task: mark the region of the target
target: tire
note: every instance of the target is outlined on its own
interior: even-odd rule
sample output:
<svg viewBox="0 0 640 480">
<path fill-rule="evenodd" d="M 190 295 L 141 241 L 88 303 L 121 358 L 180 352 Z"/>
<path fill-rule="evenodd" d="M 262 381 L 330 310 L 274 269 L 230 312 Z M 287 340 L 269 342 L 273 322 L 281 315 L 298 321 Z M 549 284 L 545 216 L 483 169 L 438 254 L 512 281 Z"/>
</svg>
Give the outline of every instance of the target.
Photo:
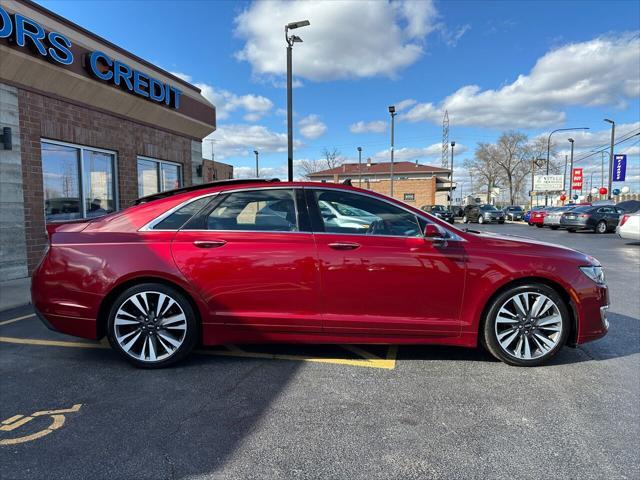
<svg viewBox="0 0 640 480">
<path fill-rule="evenodd" d="M 462 222 L 466 224 L 467 222 L 468 224 L 468 218 L 465 214 L 462 219 Z"/>
<path fill-rule="evenodd" d="M 550 226 L 551 230 L 558 230 L 559 227 L 557 226 L 551 226 L 551 228 Z"/>
<path fill-rule="evenodd" d="M 576 233 L 576 230 L 574 229 L 568 229 L 567 231 L 570 233 Z"/>
<path fill-rule="evenodd" d="M 566 343 L 571 324 L 569 309 L 556 290 L 544 284 L 532 283 L 513 287 L 500 294 L 491 302 L 480 331 L 481 344 L 496 358 L 510 365 L 519 366 L 538 366 L 550 360 Z M 520 303 L 526 312 L 518 312 L 515 298 L 520 298 Z M 531 317 L 532 312 L 540 316 Z M 533 312 L 537 305 L 537 312 Z"/>
<path fill-rule="evenodd" d="M 596 232 L 594 233 L 602 234 L 607 233 L 608 229 L 607 228 L 606 222 L 603 220 L 601 220 L 596 226 L 594 230 Z"/>
<path fill-rule="evenodd" d="M 497 222 L 500 224 L 504 224 L 506 222 L 504 220 L 502 221 Z"/>
<path fill-rule="evenodd" d="M 476 221 L 480 224 L 484 224 L 484 218 L 481 214 Z"/>
<path fill-rule="evenodd" d="M 538 228 L 542 228 L 545 226 L 542 224 L 536 224 L 536 227 Z"/>
<path fill-rule="evenodd" d="M 189 354 L 196 344 L 199 337 L 198 323 L 195 312 L 188 299 L 174 288 L 159 283 L 145 283 L 128 288 L 117 297 L 110 308 L 107 327 L 107 336 L 110 344 L 123 358 L 136 367 L 150 369 L 166 367 L 181 360 Z"/>
</svg>

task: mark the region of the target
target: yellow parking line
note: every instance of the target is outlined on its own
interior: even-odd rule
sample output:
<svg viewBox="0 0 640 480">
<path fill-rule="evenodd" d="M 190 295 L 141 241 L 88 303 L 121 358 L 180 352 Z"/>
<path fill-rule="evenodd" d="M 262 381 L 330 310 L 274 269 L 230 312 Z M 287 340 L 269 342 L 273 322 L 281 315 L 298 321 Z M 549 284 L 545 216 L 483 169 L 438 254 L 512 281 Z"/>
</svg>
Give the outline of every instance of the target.
<svg viewBox="0 0 640 480">
<path fill-rule="evenodd" d="M 279 360 L 300 361 L 304 361 L 318 363 L 337 364 L 351 366 L 386 369 L 395 369 L 397 346 L 390 346 L 387 354 L 387 358 L 381 358 L 367 352 L 357 347 L 349 346 L 344 346 L 345 348 L 352 347 L 352 351 L 355 351 L 362 356 L 367 356 L 363 359 L 351 359 L 332 357 L 314 357 L 302 355 L 284 354 L 274 354 L 246 351 L 230 344 L 227 350 L 199 350 L 194 353 L 217 356 L 224 356 L 246 358 L 275 359 Z M 10 337 L 0 336 L 0 342 L 16 344 L 78 348 L 86 348 L 105 349 L 110 347 L 104 343 L 73 342 Z"/>
<path fill-rule="evenodd" d="M 8 337 L 0 336 L 0 342 L 31 345 L 46 346 L 68 347 L 85 348 L 97 348 L 102 349 L 107 347 L 99 343 L 78 342 L 46 340 L 23 338 Z"/>
<path fill-rule="evenodd" d="M 9 324 L 23 320 L 29 318 L 35 317 L 35 314 L 30 314 L 28 315 L 27 315 L 11 319 L 0 322 L 0 326 L 8 325 Z"/>
</svg>

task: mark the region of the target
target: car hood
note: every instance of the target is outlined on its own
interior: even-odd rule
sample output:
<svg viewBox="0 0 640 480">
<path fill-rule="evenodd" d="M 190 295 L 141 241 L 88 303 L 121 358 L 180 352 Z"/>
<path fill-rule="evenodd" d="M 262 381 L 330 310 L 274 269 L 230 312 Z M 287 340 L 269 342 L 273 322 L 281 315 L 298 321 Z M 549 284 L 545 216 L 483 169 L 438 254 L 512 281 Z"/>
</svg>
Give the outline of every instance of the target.
<svg viewBox="0 0 640 480">
<path fill-rule="evenodd" d="M 515 253 L 522 252 L 523 255 L 543 255 L 548 258 L 561 258 L 564 260 L 572 260 L 583 265 L 600 265 L 599 261 L 593 257 L 577 250 L 567 247 L 519 236 L 499 233 L 485 232 L 479 232 L 468 230 L 467 232 L 473 235 L 475 240 L 480 241 L 485 248 L 499 252 L 503 252 Z"/>
</svg>

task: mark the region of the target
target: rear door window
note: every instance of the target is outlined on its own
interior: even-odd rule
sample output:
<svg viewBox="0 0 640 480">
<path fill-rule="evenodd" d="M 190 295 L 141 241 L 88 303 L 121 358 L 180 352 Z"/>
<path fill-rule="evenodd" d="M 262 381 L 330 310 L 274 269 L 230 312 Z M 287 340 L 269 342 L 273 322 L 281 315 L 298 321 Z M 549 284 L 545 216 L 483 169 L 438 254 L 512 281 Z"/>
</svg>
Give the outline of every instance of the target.
<svg viewBox="0 0 640 480">
<path fill-rule="evenodd" d="M 153 230 L 178 230 L 191 218 L 201 210 L 211 201 L 211 197 L 204 197 L 199 199 L 195 200 L 180 208 L 159 222 L 154 225 Z"/>
<path fill-rule="evenodd" d="M 295 232 L 299 231 L 296 204 L 293 190 L 287 189 L 267 189 L 261 190 L 234 192 L 227 195 L 207 216 L 204 227 L 209 230 L 254 231 Z"/>
</svg>

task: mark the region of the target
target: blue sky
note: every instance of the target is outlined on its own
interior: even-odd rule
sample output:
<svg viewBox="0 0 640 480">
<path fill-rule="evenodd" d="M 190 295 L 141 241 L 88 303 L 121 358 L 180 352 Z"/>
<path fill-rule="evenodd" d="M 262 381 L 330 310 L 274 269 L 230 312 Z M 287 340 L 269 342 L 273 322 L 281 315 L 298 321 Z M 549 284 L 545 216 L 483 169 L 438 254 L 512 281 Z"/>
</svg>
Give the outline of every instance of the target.
<svg viewBox="0 0 640 480">
<path fill-rule="evenodd" d="M 439 165 L 442 109 L 447 108 L 451 117 L 450 138 L 458 143 L 456 165 L 472 155 L 477 142 L 493 142 L 501 132 L 515 127 L 533 137 L 556 128 L 588 125 L 590 132 L 571 134 L 576 140 L 576 158 L 607 142 L 608 126 L 602 120 L 605 116 L 617 120 L 619 134 L 640 132 L 640 10 L 636 1 L 507 2 L 452 1 L 446 2 L 281 2 L 169 1 L 40 1 L 46 7 L 169 71 L 179 73 L 198 85 L 219 109 L 218 130 L 204 146 L 205 157 L 213 149 L 218 159 L 233 164 L 239 174 L 249 174 L 255 147 L 260 151 L 265 173 L 284 177 L 286 158 L 286 92 L 284 88 L 285 50 L 283 24 L 308 17 L 312 25 L 296 32 L 305 42 L 294 46 L 296 160 L 319 158 L 323 147 L 337 148 L 346 159 L 356 159 L 356 146 L 363 146 L 363 155 L 379 160 L 388 159 L 389 134 L 387 105 L 394 104 L 404 106 L 396 120 L 396 158 Z M 635 138 L 615 150 L 628 153 L 634 190 L 638 190 L 638 142 Z M 564 155 L 568 134 L 554 136 L 560 144 L 560 155 Z M 601 162 L 599 154 L 581 163 L 588 169 Z M 466 178 L 462 169 L 456 177 Z"/>
</svg>

